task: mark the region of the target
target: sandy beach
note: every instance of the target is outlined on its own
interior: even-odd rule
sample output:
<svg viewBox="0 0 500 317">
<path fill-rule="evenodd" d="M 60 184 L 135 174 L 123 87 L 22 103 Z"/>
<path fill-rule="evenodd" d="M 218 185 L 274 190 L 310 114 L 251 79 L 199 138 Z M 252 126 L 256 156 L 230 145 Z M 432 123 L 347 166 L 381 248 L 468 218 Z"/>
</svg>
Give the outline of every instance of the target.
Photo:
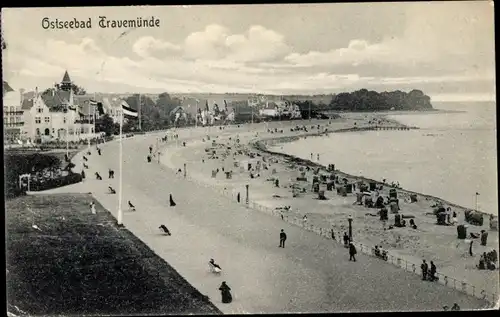
<svg viewBox="0 0 500 317">
<path fill-rule="evenodd" d="M 284 217 L 287 221 L 305 226 L 326 236 L 333 229 L 338 242 L 348 227 L 347 219 L 350 214 L 353 219 L 353 239 L 358 244 L 363 244 L 368 250 L 375 245 L 381 246 L 393 256 L 407 262 L 407 270 L 411 271 L 413 263 L 418 274 L 421 260 L 434 261 L 441 278 L 447 276 L 448 283 L 458 285 L 462 279 L 475 287 L 466 286 L 468 293 L 498 294 L 498 270 L 478 270 L 479 255 L 498 248 L 498 232 L 489 229 L 489 217 L 485 216 L 483 226 L 468 225 L 467 236 L 471 232 L 478 234 L 483 229 L 489 233 L 487 246 L 481 246 L 479 239 L 475 239 L 473 246 L 473 257 L 468 254 L 469 246 L 466 241 L 457 239 L 457 226 L 441 226 L 436 224 L 436 216 L 432 214 L 434 203 L 441 202 L 445 208 L 449 206 L 458 214 L 458 224 L 465 224 L 464 213 L 466 209 L 452 203 L 417 193 L 417 202 L 409 202 L 410 192 L 398 188 L 400 214 L 413 217 L 418 229 L 407 227 L 384 230 L 384 224 L 377 214 L 378 209 L 356 205 L 356 193 L 341 197 L 335 190 L 329 191 L 324 188 L 327 200 L 318 200 L 318 194 L 312 192 L 311 186 L 315 168 L 320 166 L 315 156 L 308 162 L 265 151 L 267 147 L 299 137 L 322 137 L 321 132 L 354 128 L 354 122 L 359 129 L 373 126 L 374 118 L 379 126 L 399 126 L 397 122 L 383 118 L 383 114 L 342 114 L 343 118 L 334 120 L 277 122 L 256 124 L 242 128 L 236 135 L 228 129 L 216 131 L 216 138 L 189 141 L 185 148 L 181 145 L 169 149 L 162 158 L 162 162 L 173 169 L 183 168 L 186 163 L 189 178 L 218 189 L 235 200 L 239 192 L 241 203 L 245 203 L 246 195 L 245 185 L 249 184 L 249 200 L 252 205 L 269 213 Z M 259 161 L 268 168 L 252 172 L 259 177 L 251 178 L 246 166 L 250 162 L 254 168 Z M 350 183 L 356 183 L 361 179 L 335 170 L 336 175 Z M 394 215 L 389 211 L 389 218 L 385 225 L 386 229 L 394 223 Z M 307 126 L 308 131 L 290 131 L 294 126 Z M 302 167 L 306 181 L 296 181 Z M 388 196 L 389 186 L 384 186 L 379 195 Z M 300 193 L 293 197 L 292 184 L 296 187 L 295 191 Z M 233 176 L 227 180 L 225 173 L 231 171 Z M 270 133 L 267 129 L 278 129 L 277 133 Z M 275 187 L 275 179 L 279 179 L 279 187 Z M 280 209 L 286 206 L 292 207 L 288 211 Z M 328 174 L 323 166 L 320 173 Z M 218 173 L 213 177 L 212 172 L 218 169 Z M 367 185 L 369 180 L 363 179 Z"/>
<path fill-rule="evenodd" d="M 420 276 L 400 269 L 381 260 L 358 252 L 358 262 L 351 262 L 345 248 L 317 234 L 267 213 L 257 211 L 237 202 L 233 197 L 221 195 L 222 189 L 191 179 L 191 166 L 187 165 L 187 177 L 173 169 L 157 163 L 157 157 L 148 165 L 146 158 L 149 145 L 155 147 L 158 138 L 165 136 L 166 132 L 157 132 L 126 138 L 123 142 L 123 192 L 124 226 L 173 267 L 192 285 L 205 295 L 224 313 L 352 312 L 369 311 L 414 311 L 439 310 L 456 302 L 464 309 L 478 309 L 492 307 L 488 302 L 442 285 L 421 280 Z M 44 193 L 90 193 L 116 217 L 118 196 L 108 194 L 108 186 L 118 189 L 119 178 L 98 180 L 91 176 L 96 172 L 105 175 L 109 167 L 118 172 L 118 142 L 114 141 L 101 145 L 102 155 L 93 154 L 88 157 L 88 177 L 84 182 L 51 190 Z M 162 162 L 168 163 L 179 154 L 178 149 L 188 150 L 197 143 L 206 144 L 202 140 L 210 129 L 211 138 L 242 134 L 248 130 L 248 126 L 232 126 L 219 131 L 219 127 L 190 129 L 178 129 L 167 134 L 179 133 L 179 141 L 158 142 L 163 151 Z M 232 289 L 234 302 L 222 305 L 218 288 L 223 279 Z M 216 276 L 208 271 L 207 260 L 212 257 L 223 267 L 223 274 Z M 289 237 L 286 249 L 278 248 L 277 234 L 283 228 Z M 159 224 L 166 224 L 173 236 L 165 237 L 158 229 Z M 75 158 L 76 170 L 82 166 L 84 153 L 80 152 Z M 177 207 L 168 207 L 169 194 L 173 195 Z M 130 199 L 138 209 L 134 212 L 126 206 Z M 253 134 L 248 134 L 248 140 L 253 139 Z M 181 146 L 184 141 L 188 147 Z"/>
</svg>

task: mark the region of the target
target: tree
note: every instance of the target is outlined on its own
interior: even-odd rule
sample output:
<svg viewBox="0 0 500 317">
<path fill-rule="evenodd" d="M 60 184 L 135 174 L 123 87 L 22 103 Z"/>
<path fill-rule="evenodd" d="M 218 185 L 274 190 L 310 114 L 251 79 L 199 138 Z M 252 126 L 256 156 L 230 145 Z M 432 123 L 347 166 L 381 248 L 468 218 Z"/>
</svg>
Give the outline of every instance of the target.
<svg viewBox="0 0 500 317">
<path fill-rule="evenodd" d="M 370 91 L 363 89 L 351 93 L 341 93 L 335 96 L 330 104 L 330 108 L 333 110 L 346 111 L 383 111 L 392 109 L 397 110 L 425 110 L 432 109 L 432 106 L 430 102 L 430 97 L 425 95 L 421 90 L 412 90 L 409 94 L 401 91 L 385 92 L 379 93 L 374 91 Z"/>
<path fill-rule="evenodd" d="M 85 89 L 84 88 L 73 83 L 72 82 L 71 88 L 74 94 L 77 95 L 84 95 L 87 93 Z M 56 90 L 60 90 L 61 89 L 61 85 L 60 83 L 56 83 L 55 82 L 54 87 Z M 45 91 L 47 91 L 49 90 L 50 92 L 50 88 Z"/>
<path fill-rule="evenodd" d="M 139 98 L 140 100 L 140 106 L 141 128 L 144 131 L 146 131 L 160 128 L 161 118 L 161 112 L 158 108 L 156 103 L 148 96 L 136 94 L 132 95 L 125 99 L 125 100 L 130 107 L 134 109 L 139 111 Z M 131 129 L 131 131 L 138 130 L 138 118 L 133 120 L 129 120 L 124 126 L 124 130 L 126 127 Z M 131 128 L 136 127 L 133 129 Z"/>
<path fill-rule="evenodd" d="M 114 134 L 116 130 L 116 125 L 111 117 L 107 113 L 102 116 L 96 120 L 96 132 L 105 132 L 106 136 L 110 136 Z"/>
</svg>

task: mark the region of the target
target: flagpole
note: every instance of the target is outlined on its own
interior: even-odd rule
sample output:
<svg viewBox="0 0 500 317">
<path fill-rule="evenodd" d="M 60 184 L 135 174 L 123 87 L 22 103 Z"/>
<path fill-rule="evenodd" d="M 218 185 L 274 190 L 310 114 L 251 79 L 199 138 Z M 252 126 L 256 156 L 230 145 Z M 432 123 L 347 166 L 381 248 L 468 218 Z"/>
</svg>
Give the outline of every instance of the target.
<svg viewBox="0 0 500 317">
<path fill-rule="evenodd" d="M 139 130 L 142 131 L 141 124 L 141 95 L 139 92 L 139 103 L 138 108 L 139 124 Z"/>
<path fill-rule="evenodd" d="M 478 197 L 479 193 L 477 192 L 476 191 L 475 198 L 475 210 L 478 211 Z"/>
<path fill-rule="evenodd" d="M 198 106 L 199 100 L 196 100 L 196 105 L 195 120 L 195 128 L 197 128 L 197 120 L 198 110 Z"/>
<path fill-rule="evenodd" d="M 69 112 L 68 105 L 66 105 L 66 113 L 67 117 L 66 126 L 66 154 L 68 158 L 69 156 Z"/>
<path fill-rule="evenodd" d="M 122 225 L 123 223 L 122 201 L 122 186 L 123 176 L 122 178 L 123 172 L 122 168 L 123 156 L 122 134 L 123 120 L 124 112 L 122 107 L 121 111 L 120 122 L 120 129 L 119 150 L 119 188 L 118 215 L 117 219 L 118 225 Z"/>
<path fill-rule="evenodd" d="M 91 104 L 89 101 L 89 112 L 88 116 L 89 122 L 89 128 L 87 137 L 88 143 L 88 152 L 90 152 L 90 108 Z M 94 100 L 95 102 L 95 97 Z"/>
<path fill-rule="evenodd" d="M 96 126 L 96 110 L 94 107 L 94 118 L 93 116 L 94 124 L 93 123 L 94 138 L 96 139 L 95 142 L 96 150 L 97 148 L 97 141 Z"/>
</svg>

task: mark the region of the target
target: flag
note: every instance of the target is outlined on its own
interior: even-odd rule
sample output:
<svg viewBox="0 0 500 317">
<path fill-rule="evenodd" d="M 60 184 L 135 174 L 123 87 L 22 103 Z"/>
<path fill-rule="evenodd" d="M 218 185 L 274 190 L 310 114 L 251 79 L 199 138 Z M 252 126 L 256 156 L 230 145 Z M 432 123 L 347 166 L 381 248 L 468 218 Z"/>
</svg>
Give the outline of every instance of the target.
<svg viewBox="0 0 500 317">
<path fill-rule="evenodd" d="M 98 104 L 97 101 L 96 101 L 92 99 L 89 100 L 90 105 L 96 106 Z"/>
<path fill-rule="evenodd" d="M 100 116 L 104 115 L 105 114 L 105 110 L 102 103 L 98 103 L 97 105 L 97 109 Z"/>
<path fill-rule="evenodd" d="M 121 105 L 123 113 L 124 116 L 131 117 L 138 117 L 138 111 L 131 108 L 128 105 L 125 101 L 122 101 Z"/>
</svg>

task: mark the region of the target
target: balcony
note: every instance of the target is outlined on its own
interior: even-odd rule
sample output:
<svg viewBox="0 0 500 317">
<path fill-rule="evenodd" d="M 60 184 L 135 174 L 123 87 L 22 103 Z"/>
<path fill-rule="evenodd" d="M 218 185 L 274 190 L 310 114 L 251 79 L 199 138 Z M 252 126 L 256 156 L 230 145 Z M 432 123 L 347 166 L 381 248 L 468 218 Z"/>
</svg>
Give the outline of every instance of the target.
<svg viewBox="0 0 500 317">
<path fill-rule="evenodd" d="M 24 111 L 23 110 L 19 110 L 17 111 L 5 111 L 4 114 L 7 115 L 23 115 Z"/>
<path fill-rule="evenodd" d="M 75 124 L 93 124 L 93 120 L 83 119 L 81 120 L 75 120 Z"/>
<path fill-rule="evenodd" d="M 24 122 L 17 122 L 13 123 L 4 123 L 4 127 L 19 127 L 24 125 Z"/>
</svg>

